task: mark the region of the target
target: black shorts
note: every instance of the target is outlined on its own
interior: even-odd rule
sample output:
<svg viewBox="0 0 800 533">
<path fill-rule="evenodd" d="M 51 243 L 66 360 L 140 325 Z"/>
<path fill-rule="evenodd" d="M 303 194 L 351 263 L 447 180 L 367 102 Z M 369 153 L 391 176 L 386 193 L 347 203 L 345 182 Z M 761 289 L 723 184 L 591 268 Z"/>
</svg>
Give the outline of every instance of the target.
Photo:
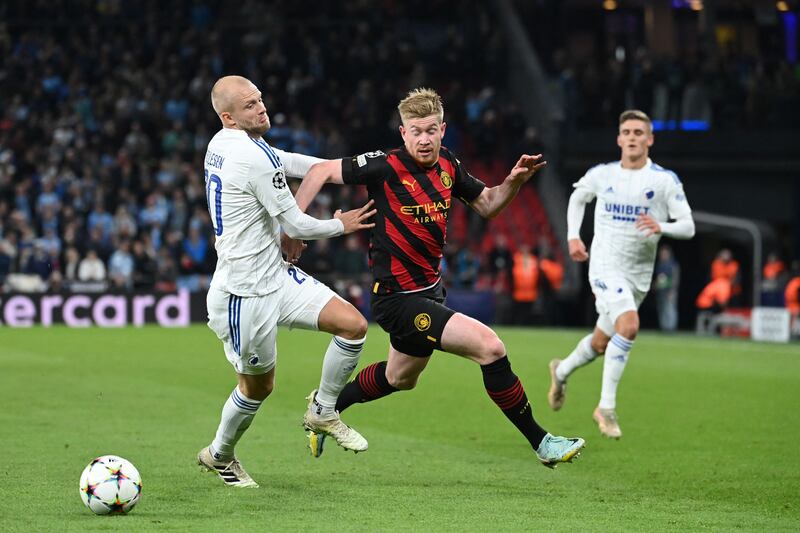
<svg viewBox="0 0 800 533">
<path fill-rule="evenodd" d="M 423 291 L 411 293 L 393 293 L 373 296 L 371 307 L 373 317 L 384 330 L 389 333 L 392 347 L 405 354 L 418 357 L 429 357 L 435 348 L 441 350 L 441 336 L 446 324 L 456 312 L 444 305 L 446 293 L 440 281 L 436 286 Z"/>
</svg>

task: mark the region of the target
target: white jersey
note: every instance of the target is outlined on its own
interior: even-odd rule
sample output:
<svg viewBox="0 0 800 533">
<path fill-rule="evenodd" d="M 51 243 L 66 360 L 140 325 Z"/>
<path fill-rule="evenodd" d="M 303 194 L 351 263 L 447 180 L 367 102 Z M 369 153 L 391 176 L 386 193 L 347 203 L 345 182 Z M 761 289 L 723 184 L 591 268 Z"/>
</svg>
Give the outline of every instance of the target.
<svg viewBox="0 0 800 533">
<path fill-rule="evenodd" d="M 636 170 L 624 169 L 619 161 L 598 165 L 589 170 L 574 186 L 576 190 L 587 202 L 596 197 L 594 224 L 594 237 L 591 245 L 589 275 L 590 280 L 619 276 L 625 279 L 638 290 L 647 292 L 650 287 L 660 234 L 645 237 L 645 233 L 636 229 L 635 222 L 639 214 L 648 214 L 660 223 L 688 215 L 692 212 L 677 174 L 654 163 L 648 158 L 644 167 Z"/>
<path fill-rule="evenodd" d="M 215 272 L 211 283 L 211 287 L 239 296 L 263 296 L 276 290 L 285 275 L 280 247 L 280 229 L 275 217 L 297 204 L 286 182 L 285 176 L 303 177 L 312 164 L 321 160 L 312 157 L 280 151 L 272 147 L 261 138 L 255 139 L 242 130 L 223 128 L 210 140 L 205 159 L 204 170 L 207 201 L 216 237 L 215 246 L 218 258 Z"/>
</svg>

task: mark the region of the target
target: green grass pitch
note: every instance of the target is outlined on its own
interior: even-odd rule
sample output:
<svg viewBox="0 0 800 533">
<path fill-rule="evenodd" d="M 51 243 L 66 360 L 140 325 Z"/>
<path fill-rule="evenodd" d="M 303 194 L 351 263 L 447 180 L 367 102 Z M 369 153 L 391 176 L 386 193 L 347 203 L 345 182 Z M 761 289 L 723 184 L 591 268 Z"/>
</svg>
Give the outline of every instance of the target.
<svg viewBox="0 0 800 533">
<path fill-rule="evenodd" d="M 436 353 L 415 390 L 349 409 L 343 418 L 369 438 L 370 450 L 361 454 L 346 453 L 331 443 L 322 459 L 308 457 L 300 422 L 305 406 L 304 396 L 317 385 L 327 335 L 300 331 L 281 331 L 276 388 L 237 449 L 241 461 L 262 487 L 257 490 L 230 489 L 195 465 L 195 453 L 212 438 L 222 405 L 234 384 L 233 374 L 214 335 L 202 325 L 184 329 L 0 329 L 0 530 L 5 531 L 520 531 L 798 530 L 800 522 L 800 350 L 797 344 L 781 346 L 744 341 L 640 333 L 621 385 L 618 412 L 625 437 L 617 442 L 602 440 L 590 416 L 599 395 L 601 362 L 581 370 L 570 380 L 566 406 L 555 414 L 546 405 L 549 358 L 566 355 L 585 332 L 536 329 L 499 329 L 540 423 L 556 434 L 584 436 L 588 445 L 578 461 L 552 470 L 541 467 L 526 442 L 485 395 L 478 366 L 451 355 Z M 113 453 L 131 460 L 143 475 L 143 499 L 129 516 L 94 517 L 81 503 L 77 487 L 81 470 L 94 456 Z M 360 367 L 386 356 L 386 334 L 372 326 Z"/>
</svg>

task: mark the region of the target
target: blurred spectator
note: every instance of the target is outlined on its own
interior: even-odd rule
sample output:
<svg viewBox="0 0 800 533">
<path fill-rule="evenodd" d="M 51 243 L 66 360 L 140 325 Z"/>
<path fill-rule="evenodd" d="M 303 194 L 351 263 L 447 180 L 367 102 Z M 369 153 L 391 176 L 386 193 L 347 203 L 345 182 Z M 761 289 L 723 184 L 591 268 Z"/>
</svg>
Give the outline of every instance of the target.
<svg viewBox="0 0 800 533">
<path fill-rule="evenodd" d="M 160 194 L 152 193 L 147 195 L 144 208 L 139 212 L 139 223 L 146 228 L 156 227 L 160 228 L 165 226 L 168 218 L 168 211 L 166 203 Z"/>
<path fill-rule="evenodd" d="M 784 304 L 784 290 L 787 280 L 788 273 L 785 264 L 780 258 L 777 252 L 770 252 L 764 265 L 762 272 L 761 299 L 761 305 L 773 307 L 782 307 Z"/>
<path fill-rule="evenodd" d="M 674 331 L 678 324 L 678 296 L 680 277 L 680 267 L 674 257 L 671 247 L 665 244 L 660 247 L 654 272 L 655 278 L 654 285 L 658 315 L 659 326 L 662 331 Z"/>
<path fill-rule="evenodd" d="M 85 257 L 80 262 L 78 270 L 78 279 L 85 282 L 92 281 L 104 281 L 106 278 L 106 269 L 105 265 L 95 250 L 90 248 L 87 252 Z"/>
<path fill-rule="evenodd" d="M 331 240 L 324 239 L 309 242 L 308 247 L 301 256 L 298 265 L 301 269 L 310 273 L 318 280 L 330 286 L 335 287 L 334 264 L 334 255 L 331 246 Z"/>
<path fill-rule="evenodd" d="M 350 234 L 345 239 L 344 246 L 339 249 L 335 252 L 334 264 L 334 268 L 338 275 L 348 278 L 360 281 L 366 280 L 365 276 L 368 272 L 368 266 L 366 256 L 359 240 L 359 236 L 355 234 Z"/>
<path fill-rule="evenodd" d="M 121 204 L 117 208 L 113 218 L 112 229 L 113 235 L 127 239 L 133 238 L 136 236 L 138 228 L 135 220 L 126 206 Z"/>
<path fill-rule="evenodd" d="M 766 262 L 763 268 L 763 282 L 771 286 L 774 284 L 778 284 L 778 281 L 781 275 L 785 274 L 786 270 L 785 263 L 781 260 L 779 255 L 775 252 L 769 252 Z"/>
<path fill-rule="evenodd" d="M 75 247 L 71 246 L 65 250 L 62 266 L 62 279 L 68 284 L 78 280 L 79 267 L 81 260 L 78 250 Z"/>
<path fill-rule="evenodd" d="M 730 250 L 722 249 L 717 254 L 711 266 L 711 280 L 704 288 L 696 299 L 696 306 L 699 310 L 714 313 L 719 313 L 728 306 L 735 292 L 735 288 L 738 283 L 739 264 L 732 256 Z"/>
<path fill-rule="evenodd" d="M 98 198 L 95 203 L 95 207 L 88 216 L 87 224 L 87 228 L 90 233 L 96 235 L 97 241 L 101 242 L 105 245 L 109 244 L 114 230 L 114 219 L 105 209 L 105 204 L 101 194 L 97 194 Z"/>
<path fill-rule="evenodd" d="M 53 269 L 49 256 L 44 248 L 40 244 L 36 244 L 33 249 L 33 253 L 29 255 L 25 265 L 22 271 L 25 274 L 37 275 L 43 282 L 47 282 Z"/>
<path fill-rule="evenodd" d="M 112 254 L 109 261 L 108 276 L 112 286 L 117 289 L 123 289 L 130 290 L 133 286 L 134 260 L 130 252 L 131 246 L 129 240 L 124 239 L 119 242 L 117 249 Z"/>
<path fill-rule="evenodd" d="M 541 270 L 544 275 L 543 280 L 549 291 L 556 292 L 560 290 L 563 284 L 564 272 L 564 268 L 562 264 L 554 258 L 554 254 L 547 247 L 546 251 L 539 253 L 540 258 L 541 256 L 540 265 Z"/>
<path fill-rule="evenodd" d="M 791 278 L 789 280 L 784 291 L 785 299 L 785 305 L 796 321 L 800 316 L 800 261 L 795 260 L 792 264 Z"/>
<path fill-rule="evenodd" d="M 492 247 L 489 253 L 488 266 L 492 290 L 495 296 L 495 319 L 498 323 L 506 324 L 513 322 L 513 301 L 511 296 L 512 286 L 512 275 L 513 257 L 508 245 L 506 235 L 498 232 L 494 237 Z"/>
<path fill-rule="evenodd" d="M 0 288 L 8 275 L 15 270 L 15 264 L 17 256 L 16 243 L 16 235 L 12 232 L 8 237 L 0 240 Z"/>
<path fill-rule="evenodd" d="M 563 283 L 564 275 L 564 267 L 555 257 L 552 251 L 548 245 L 544 244 L 540 246 L 538 254 L 541 273 L 539 285 L 540 290 L 538 300 L 539 308 L 546 324 L 550 325 L 563 324 L 563 307 L 559 295 Z"/>
<path fill-rule="evenodd" d="M 191 225 L 188 236 L 182 241 L 182 251 L 183 257 L 181 263 L 181 271 L 185 274 L 194 274 L 205 273 L 206 263 L 209 247 L 209 243 L 197 225 Z"/>
<path fill-rule="evenodd" d="M 157 269 L 156 270 L 156 277 L 154 287 L 155 290 L 161 292 L 171 292 L 177 289 L 178 268 L 175 260 L 167 246 L 159 249 L 156 260 Z"/>
<path fill-rule="evenodd" d="M 157 269 L 157 265 L 153 251 L 147 248 L 141 240 L 136 240 L 133 244 L 134 274 L 133 275 L 134 287 L 137 289 L 151 289 L 155 283 Z"/>
<path fill-rule="evenodd" d="M 539 265 L 538 258 L 532 253 L 530 245 L 522 242 L 513 257 L 512 273 L 513 277 L 513 289 L 512 293 L 515 323 L 527 326 L 533 322 L 533 304 L 538 299 Z"/>
<path fill-rule="evenodd" d="M 513 259 L 512 254 L 508 246 L 507 238 L 504 233 L 499 233 L 494 236 L 492 249 L 490 249 L 488 263 L 489 271 L 494 281 L 497 277 L 505 274 L 510 281 Z"/>
<path fill-rule="evenodd" d="M 79 245 L 87 250 L 92 249 L 102 262 L 106 262 L 110 257 L 113 250 L 113 243 L 111 239 L 104 236 L 102 228 L 98 226 L 96 226 L 90 230 L 88 241 Z"/>
<path fill-rule="evenodd" d="M 478 280 L 481 264 L 479 252 L 477 250 L 477 242 L 471 241 L 456 251 L 451 268 L 451 281 L 454 288 L 472 289 Z"/>
</svg>

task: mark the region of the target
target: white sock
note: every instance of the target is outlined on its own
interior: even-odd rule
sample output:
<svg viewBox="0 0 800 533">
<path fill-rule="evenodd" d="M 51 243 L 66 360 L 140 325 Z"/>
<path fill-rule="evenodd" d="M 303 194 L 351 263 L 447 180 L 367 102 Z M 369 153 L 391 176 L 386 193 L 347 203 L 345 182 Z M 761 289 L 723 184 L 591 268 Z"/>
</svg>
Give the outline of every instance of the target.
<svg viewBox="0 0 800 533">
<path fill-rule="evenodd" d="M 617 387 L 626 365 L 628 359 L 628 355 L 634 342 L 616 333 L 610 340 L 605 353 L 602 382 L 601 396 L 599 407 L 603 409 L 615 409 L 616 405 L 616 399 Z"/>
<path fill-rule="evenodd" d="M 262 402 L 250 399 L 238 390 L 238 385 L 230 395 L 223 407 L 221 419 L 216 435 L 210 447 L 210 451 L 213 457 L 218 460 L 232 459 L 234 455 L 234 447 L 251 423 Z"/>
<path fill-rule="evenodd" d="M 329 345 L 324 357 L 321 381 L 314 402 L 314 407 L 318 415 L 333 415 L 337 399 L 342 390 L 347 383 L 358 363 L 365 339 L 349 340 L 335 335 Z"/>
<path fill-rule="evenodd" d="M 564 383 L 568 376 L 578 368 L 587 365 L 597 357 L 598 353 L 591 347 L 592 333 L 580 340 L 576 347 L 569 356 L 562 361 L 558 366 L 555 373 L 558 380 Z"/>
</svg>

